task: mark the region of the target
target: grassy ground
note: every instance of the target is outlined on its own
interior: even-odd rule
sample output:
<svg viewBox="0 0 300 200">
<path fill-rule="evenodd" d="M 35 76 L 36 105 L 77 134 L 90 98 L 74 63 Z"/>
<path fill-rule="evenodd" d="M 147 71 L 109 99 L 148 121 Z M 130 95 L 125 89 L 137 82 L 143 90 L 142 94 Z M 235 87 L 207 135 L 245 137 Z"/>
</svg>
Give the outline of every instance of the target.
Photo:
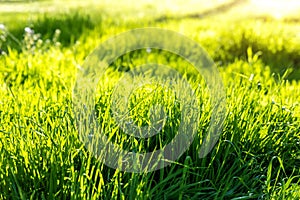
<svg viewBox="0 0 300 200">
<path fill-rule="evenodd" d="M 91 6 L 93 2 L 85 3 L 70 1 L 64 9 L 59 1 L 50 2 L 12 3 L 20 9 L 13 12 L 11 3 L 4 3 L 6 10 L 0 13 L 1 19 L 7 30 L 1 32 L 0 48 L 4 51 L 0 57 L 0 195 L 0 199 L 300 199 L 300 134 L 300 82 L 300 35 L 299 16 L 295 15 L 277 20 L 266 14 L 247 15 L 236 7 L 215 11 L 211 5 L 180 9 L 176 5 L 183 5 L 185 1 L 179 1 L 171 8 L 167 4 L 149 3 L 136 4 L 132 7 L 123 0 L 119 4 L 106 1 Z M 72 91 L 75 81 L 77 68 L 82 64 L 85 57 L 104 40 L 118 33 L 135 28 L 149 26 L 167 28 L 184 34 L 201 44 L 215 61 L 225 84 L 227 97 L 227 109 L 226 118 L 221 136 L 215 147 L 207 157 L 200 159 L 197 153 L 210 122 L 210 114 L 207 95 L 201 90 L 196 93 L 201 101 L 200 127 L 196 139 L 185 153 L 171 165 L 158 171 L 146 173 L 128 173 L 112 169 L 101 163 L 89 153 L 79 139 L 72 110 Z M 150 55 L 142 51 L 138 51 L 129 56 L 125 55 L 113 63 L 105 78 L 100 81 L 95 105 L 97 109 L 98 118 L 105 126 L 104 133 L 112 137 L 114 142 L 124 145 L 129 149 L 150 150 L 156 145 L 164 145 L 174 136 L 178 120 L 178 112 L 172 100 L 172 96 L 155 95 L 145 104 L 139 104 L 139 109 L 132 112 L 133 116 L 143 122 L 148 120 L 147 110 L 150 104 L 159 100 L 167 106 L 170 118 L 160 136 L 154 138 L 149 142 L 130 137 L 120 131 L 108 115 L 112 89 L 124 71 L 133 68 L 146 60 L 171 66 L 180 71 L 186 64 L 179 56 L 152 51 Z M 184 73 L 190 83 L 196 87 L 199 83 L 203 89 L 206 84 L 189 68 Z M 28 26 L 35 31 L 34 35 L 26 35 L 23 29 Z M 41 9 L 30 9 L 39 5 Z M 148 94 L 143 89 L 140 94 Z"/>
</svg>

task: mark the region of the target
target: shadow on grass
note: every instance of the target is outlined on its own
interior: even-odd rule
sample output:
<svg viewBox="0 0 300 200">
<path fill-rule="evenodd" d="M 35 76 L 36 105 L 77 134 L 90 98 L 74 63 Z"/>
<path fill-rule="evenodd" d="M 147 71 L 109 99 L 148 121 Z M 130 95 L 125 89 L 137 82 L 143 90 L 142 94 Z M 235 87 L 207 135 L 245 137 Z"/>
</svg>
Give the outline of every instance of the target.
<svg viewBox="0 0 300 200">
<path fill-rule="evenodd" d="M 155 21 L 160 22 L 168 20 L 179 20 L 191 18 L 203 18 L 209 16 L 220 14 L 230 10 L 235 7 L 244 3 L 248 3 L 247 2 L 246 0 L 234 0 L 234 1 L 217 6 L 207 10 L 200 13 L 193 13 L 181 16 L 165 16 L 165 15 L 156 19 Z"/>
<path fill-rule="evenodd" d="M 37 20 L 33 25 L 34 30 L 39 33 L 41 33 L 43 37 L 47 38 L 51 38 L 51 37 L 56 29 L 57 29 L 61 30 L 60 41 L 64 46 L 67 46 L 74 43 L 75 41 L 79 39 L 82 34 L 87 30 L 91 30 L 95 27 L 95 23 L 91 20 L 90 16 L 86 15 L 82 15 L 77 12 L 76 13 L 69 15 L 71 14 L 65 14 L 59 15 L 52 17 L 50 17 L 46 15 L 41 19 Z"/>
<path fill-rule="evenodd" d="M 41 39 L 45 40 L 48 39 L 52 39 L 54 35 L 56 29 L 60 29 L 61 33 L 59 37 L 59 42 L 65 47 L 69 46 L 73 44 L 87 31 L 92 30 L 97 26 L 97 27 L 101 26 L 101 18 L 98 22 L 93 21 L 89 15 L 84 15 L 78 12 L 70 13 L 64 13 L 52 15 L 50 14 L 45 14 L 40 17 L 36 20 L 29 24 L 20 25 L 9 31 L 13 35 L 20 41 L 24 38 L 24 29 L 26 26 L 32 28 L 35 33 L 41 34 Z M 4 48 L 5 50 L 8 46 L 19 51 L 21 51 L 22 47 L 14 41 L 8 40 Z"/>
<path fill-rule="evenodd" d="M 239 59 L 248 60 L 249 56 L 247 53 L 250 46 L 254 53 L 261 52 L 260 58 L 264 64 L 270 66 L 273 72 L 282 76 L 288 71 L 290 72 L 286 78 L 289 80 L 300 80 L 300 52 L 297 47 L 299 45 L 294 44 L 285 37 L 287 36 L 277 37 L 276 36 L 272 39 L 275 41 L 273 45 L 270 40 L 263 41 L 263 39 L 257 36 L 248 36 L 245 29 L 244 32 L 240 35 L 240 38 L 236 38 L 230 34 L 222 38 L 223 42 L 220 42 L 219 46 L 218 53 L 215 54 L 214 59 L 216 61 L 220 61 L 229 63 L 235 62 L 237 58 Z M 285 44 L 281 46 L 279 44 L 281 40 L 285 42 Z"/>
</svg>

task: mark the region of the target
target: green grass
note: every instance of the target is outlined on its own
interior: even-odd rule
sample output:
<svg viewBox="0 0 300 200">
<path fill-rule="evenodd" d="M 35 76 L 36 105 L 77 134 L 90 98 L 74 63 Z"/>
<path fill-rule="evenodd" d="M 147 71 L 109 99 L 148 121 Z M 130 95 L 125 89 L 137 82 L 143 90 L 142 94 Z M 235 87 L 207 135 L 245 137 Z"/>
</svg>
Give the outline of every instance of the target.
<svg viewBox="0 0 300 200">
<path fill-rule="evenodd" d="M 58 14 L 54 12 L 35 13 L 28 22 L 13 20 L 13 15 L 2 19 L 17 42 L 8 34 L 0 46 L 7 54 L 0 57 L 0 199 L 7 199 L 300 199 L 300 189 L 300 106 L 300 68 L 299 64 L 300 52 L 299 24 L 288 20 L 277 21 L 267 17 L 239 19 L 229 14 L 208 16 L 202 19 L 190 17 L 179 17 L 173 12 L 169 12 L 169 17 L 165 18 L 158 14 L 133 19 L 133 17 L 121 18 L 124 14 L 115 12 L 109 13 L 107 7 L 103 6 L 103 13 L 97 13 L 95 8 L 88 12 L 76 9 Z M 204 82 L 190 65 L 181 58 L 170 53 L 153 50 L 150 54 L 145 51 L 138 51 L 122 56 L 111 65 L 104 78 L 99 81 L 95 102 L 99 122 L 104 125 L 103 132 L 125 149 L 143 152 L 158 148 L 166 144 L 175 136 L 179 121 L 180 112 L 172 94 L 164 93 L 160 90 L 146 100 L 141 97 L 149 95 L 149 88 L 137 90 L 131 99 L 129 107 L 133 108 L 131 114 L 136 123 L 145 124 L 149 121 L 149 105 L 159 102 L 164 105 L 169 118 L 160 134 L 148 140 L 131 137 L 123 133 L 110 116 L 111 98 L 113 88 L 124 72 L 146 62 L 154 62 L 171 66 L 182 73 L 196 90 L 201 110 L 198 134 L 188 150 L 168 167 L 149 173 L 127 173 L 107 167 L 88 152 L 80 141 L 72 108 L 72 92 L 76 79 L 77 68 L 83 63 L 85 57 L 104 40 L 118 33 L 135 28 L 148 26 L 162 27 L 183 33 L 203 46 L 215 61 L 223 79 L 227 96 L 227 109 L 226 118 L 221 136 L 215 147 L 209 155 L 200 159 L 197 152 L 208 129 L 210 120 L 209 98 Z M 24 39 L 24 30 L 26 26 L 32 27 L 37 35 L 35 39 L 31 37 Z M 60 35 L 54 35 L 56 29 L 62 30 Z M 149 5 L 145 5 L 150 10 L 154 8 Z M 132 13 L 128 7 L 125 13 Z"/>
</svg>

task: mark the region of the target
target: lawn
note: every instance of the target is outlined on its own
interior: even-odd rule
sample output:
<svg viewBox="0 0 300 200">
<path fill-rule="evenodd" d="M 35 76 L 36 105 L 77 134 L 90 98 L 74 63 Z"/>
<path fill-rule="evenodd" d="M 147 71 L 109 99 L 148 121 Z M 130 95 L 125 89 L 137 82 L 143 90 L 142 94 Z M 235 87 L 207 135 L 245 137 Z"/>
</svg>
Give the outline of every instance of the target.
<svg viewBox="0 0 300 200">
<path fill-rule="evenodd" d="M 272 11 L 254 6 L 263 6 L 255 1 L 186 1 L 125 1 L 46 1 L 0 1 L 0 174 L 0 199 L 300 199 L 300 19 L 300 14 L 291 8 L 288 12 L 279 13 L 278 7 L 271 7 Z M 147 63 L 155 63 L 168 66 L 180 73 L 194 91 L 197 102 L 190 107 L 197 110 L 198 118 L 194 139 L 184 153 L 175 160 L 167 161 L 171 164 L 154 171 L 130 172 L 108 166 L 92 152 L 82 140 L 74 107 L 74 90 L 80 70 L 88 65 L 87 58 L 94 49 L 113 36 L 133 29 L 147 27 L 164 28 L 184 35 L 200 45 L 213 60 L 221 78 L 226 96 L 226 106 L 223 125 L 216 143 L 207 156 L 199 157 L 199 152 L 211 126 L 213 105 L 205 78 L 196 70 L 192 63 L 173 53 L 159 49 L 139 49 L 122 55 L 114 60 L 97 82 L 92 105 L 96 121 L 101 127 L 95 137 L 105 136 L 113 143 L 126 151 L 143 153 L 161 149 L 173 140 L 186 118 L 181 117 L 186 102 L 178 97 L 178 93 L 155 83 L 147 83 L 132 92 L 126 104 L 120 100 L 130 87 L 130 83 L 123 78 L 141 65 Z M 139 127 L 148 125 L 152 126 L 152 105 L 161 105 L 166 116 L 163 126 L 156 135 L 149 138 L 138 137 L 127 133 L 113 116 L 115 112 L 127 109 L 133 124 Z M 117 89 L 120 81 L 125 80 L 125 87 Z"/>
</svg>

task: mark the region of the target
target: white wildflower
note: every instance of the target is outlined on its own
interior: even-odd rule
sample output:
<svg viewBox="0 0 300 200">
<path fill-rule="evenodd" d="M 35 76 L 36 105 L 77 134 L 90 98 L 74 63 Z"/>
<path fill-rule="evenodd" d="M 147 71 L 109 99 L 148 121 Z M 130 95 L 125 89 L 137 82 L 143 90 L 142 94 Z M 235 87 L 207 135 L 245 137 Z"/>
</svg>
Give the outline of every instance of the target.
<svg viewBox="0 0 300 200">
<path fill-rule="evenodd" d="M 6 29 L 5 25 L 4 24 L 0 24 L 0 30 L 5 31 Z"/>
<path fill-rule="evenodd" d="M 152 49 L 151 51 L 151 48 L 147 48 L 146 51 L 147 53 L 151 53 Z"/>
<path fill-rule="evenodd" d="M 25 29 L 25 33 L 30 34 L 34 34 L 34 30 L 33 30 L 29 27 L 25 27 L 24 31 Z"/>
<path fill-rule="evenodd" d="M 60 29 L 56 29 L 55 31 L 55 35 L 60 35 L 61 34 L 61 30 Z"/>
</svg>

